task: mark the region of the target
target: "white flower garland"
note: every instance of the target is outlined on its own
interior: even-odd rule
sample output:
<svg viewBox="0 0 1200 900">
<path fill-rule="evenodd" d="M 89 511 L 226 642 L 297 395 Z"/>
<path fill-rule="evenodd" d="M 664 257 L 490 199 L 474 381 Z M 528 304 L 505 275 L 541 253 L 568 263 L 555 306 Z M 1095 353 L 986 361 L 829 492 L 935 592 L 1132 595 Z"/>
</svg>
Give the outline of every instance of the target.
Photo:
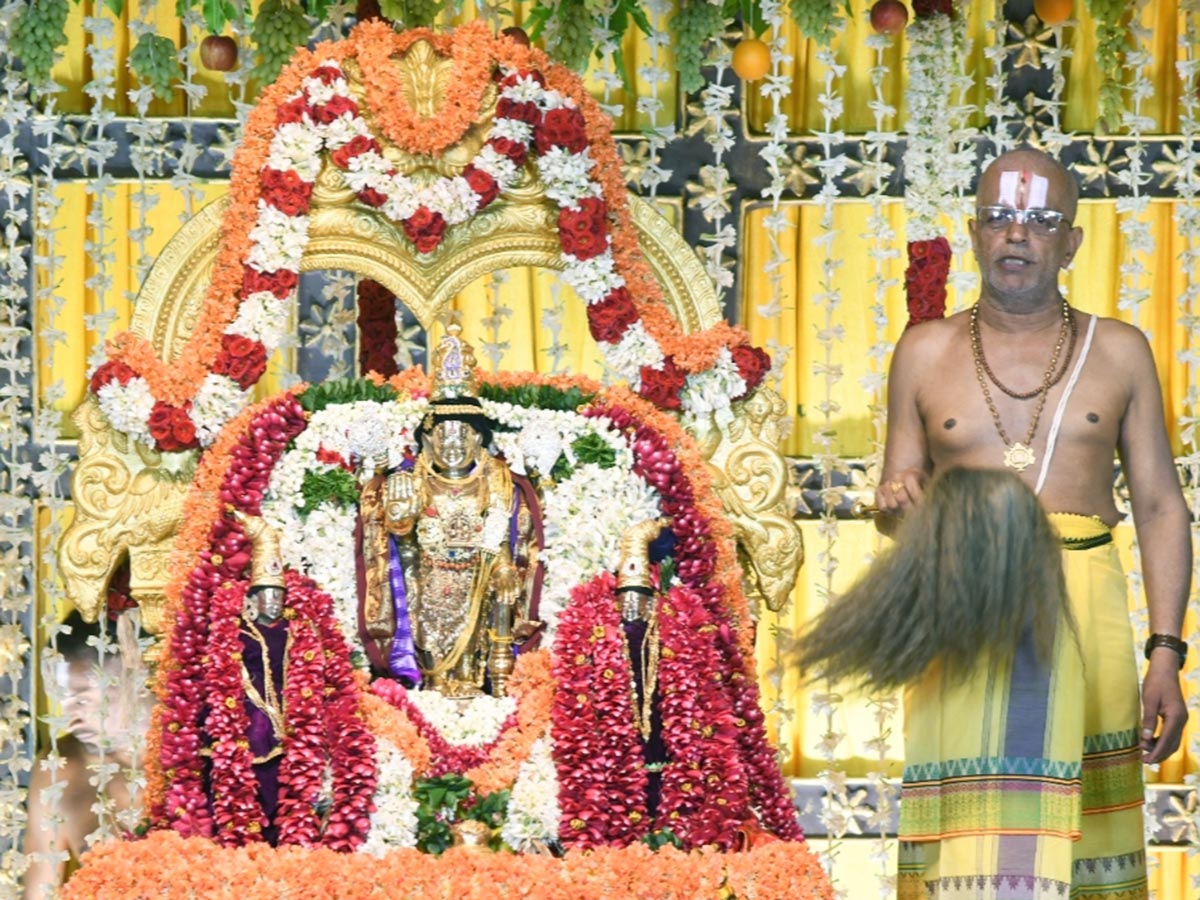
<svg viewBox="0 0 1200 900">
<path fill-rule="evenodd" d="M 762 196 L 771 201 L 771 213 L 763 220 L 769 246 L 769 256 L 764 268 L 770 288 L 766 303 L 755 306 L 755 313 L 765 320 L 780 322 L 785 303 L 784 274 L 789 254 L 782 244 L 783 233 L 793 227 L 782 207 L 782 197 L 787 185 L 783 164 L 788 158 L 789 121 L 782 109 L 782 102 L 792 93 L 791 77 L 783 71 L 793 63 L 793 57 L 785 52 L 787 40 L 784 30 L 784 7 L 781 0 L 768 0 L 761 5 L 761 14 L 769 29 L 770 37 L 768 42 L 770 71 L 761 90 L 762 95 L 771 101 L 771 114 L 767 124 L 768 139 L 759 154 L 766 164 L 770 182 L 762 191 Z M 766 343 L 772 362 L 772 375 L 776 377 L 783 371 L 792 350 L 791 345 L 772 336 Z"/>
<path fill-rule="evenodd" d="M 531 748 L 528 758 L 522 762 L 511 791 L 505 819 L 500 835 L 505 844 L 519 853 L 557 839 L 561 812 L 558 800 L 559 787 L 556 768 L 552 757 L 551 742 L 548 736 L 536 741 Z"/>
<path fill-rule="evenodd" d="M 948 101 L 960 93 L 963 77 L 961 69 L 963 40 L 960 30 L 963 17 L 961 13 L 954 19 L 943 14 L 917 18 L 909 27 L 907 33 L 909 43 L 906 70 L 909 78 L 906 96 L 909 109 L 907 128 L 908 143 L 904 157 L 906 183 L 905 194 L 909 241 L 930 240 L 939 236 L 938 220 L 943 212 L 953 208 L 957 184 L 970 183 L 974 168 L 974 152 L 964 153 L 961 146 L 962 123 L 969 111 Z"/>
<path fill-rule="evenodd" d="M 414 774 L 410 761 L 391 741 L 376 736 L 377 787 L 373 800 L 375 810 L 370 816 L 371 824 L 366 841 L 358 848 L 359 852 L 381 857 L 394 850 L 415 847 L 418 824 L 417 811 L 419 806 L 412 793 Z"/>
<path fill-rule="evenodd" d="M 570 589 L 589 581 L 604 571 L 615 571 L 620 561 L 620 539 L 631 525 L 661 515 L 658 493 L 631 470 L 615 466 L 604 470 L 592 462 L 578 467 L 571 476 L 546 493 L 542 508 L 545 543 L 542 554 L 546 575 L 540 600 L 539 618 L 546 623 L 546 643 L 552 642 L 560 615 L 570 601 Z"/>
<path fill-rule="evenodd" d="M 1178 162 L 1180 169 L 1175 217 L 1185 248 L 1180 257 L 1181 270 L 1186 274 L 1186 287 L 1178 299 L 1180 322 L 1188 336 L 1179 358 L 1189 371 L 1181 421 L 1181 444 L 1185 455 L 1182 460 L 1189 476 L 1185 490 L 1192 515 L 1192 548 L 1200 548 L 1200 447 L 1196 427 L 1200 419 L 1200 260 L 1200 153 L 1196 149 L 1200 131 L 1200 102 L 1193 91 L 1185 90 L 1180 93 L 1180 126 L 1181 138 Z M 1187 10 L 1179 40 L 1184 58 L 1175 64 L 1182 85 L 1194 85 L 1200 74 L 1200 9 Z M 1164 821 L 1181 829 L 1191 843 L 1190 853 L 1200 850 L 1200 826 L 1195 799 L 1200 793 L 1200 778 L 1190 773 L 1183 780 L 1191 787 L 1193 802 L 1176 813 L 1179 821 L 1173 824 L 1166 815 Z M 1195 623 L 1200 607 L 1200 553 L 1194 553 L 1189 607 Z M 1194 721 L 1200 714 L 1200 692 L 1190 690 L 1187 705 Z M 1192 646 L 1200 646 L 1200 625 L 1185 636 Z M 1200 738 L 1193 737 L 1188 748 L 1193 755 L 1200 753 Z"/>
<path fill-rule="evenodd" d="M 85 287 L 92 292 L 100 312 L 84 317 L 87 328 L 105 335 L 116 320 L 116 309 L 109 304 L 112 279 L 110 267 L 116 261 L 113 249 L 114 233 L 108 212 L 115 200 L 115 184 L 105 170 L 109 155 L 117 149 L 105 132 L 115 115 L 104 107 L 104 99 L 114 96 L 115 86 L 114 21 L 105 15 L 84 18 L 84 29 L 92 38 L 87 50 L 92 62 L 92 79 L 84 88 L 93 101 L 86 120 L 80 154 L 88 180 L 84 187 L 92 209 L 89 219 L 94 222 L 94 238 L 84 240 L 84 251 L 94 266 L 94 274 L 85 281 Z M 107 747 L 102 724 L 101 738 L 92 781 L 97 791 L 98 828 L 86 838 L 88 845 L 115 836 L 113 815 L 114 802 L 106 788 L 119 767 L 106 758 Z M 104 720 L 112 679 L 102 666 L 107 642 L 101 640 L 100 651 L 101 722 Z M 93 360 L 103 357 L 102 341 L 97 341 L 93 350 Z"/>
<path fill-rule="evenodd" d="M 977 276 L 965 267 L 970 241 L 963 225 L 971 213 L 972 198 L 966 195 L 975 173 L 975 130 L 968 122 L 974 110 L 967 94 L 974 82 L 961 69 L 971 50 L 966 35 L 966 11 L 962 3 L 955 3 L 955 16 L 940 14 L 915 19 L 908 29 L 908 143 L 904 157 L 908 242 L 932 240 L 941 234 L 940 218 L 946 214 L 952 222 L 947 236 L 956 265 L 948 276 L 948 288 L 961 300 L 977 287 Z"/>
<path fill-rule="evenodd" d="M 1071 47 L 1065 42 L 1063 32 L 1064 26 L 1073 22 L 1051 25 L 1054 42 L 1054 46 L 1043 53 L 1043 66 L 1051 70 L 1052 76 L 1050 99 L 1043 104 L 1050 113 L 1050 124 L 1043 130 L 1042 139 L 1048 152 L 1057 158 L 1070 141 L 1070 137 L 1061 131 L 1061 112 L 1065 104 L 1063 93 L 1066 87 L 1065 64 L 1073 55 Z"/>
<path fill-rule="evenodd" d="M 184 206 L 180 214 L 180 222 L 185 223 L 191 219 L 203 197 L 200 181 L 193 171 L 196 162 L 205 150 L 193 141 L 194 118 L 188 114 L 183 120 L 183 139 L 180 145 L 174 174 L 170 180 L 171 187 L 183 196 Z M 179 87 L 186 99 L 186 106 L 190 110 L 200 104 L 207 95 L 208 89 L 203 83 L 196 80 L 197 72 L 195 62 L 198 58 L 199 41 L 196 37 L 208 34 L 203 14 L 196 7 L 188 7 L 182 17 L 184 41 L 180 51 L 180 57 L 183 62 L 183 80 Z"/>
<path fill-rule="evenodd" d="M 407 693 L 408 698 L 440 736 L 451 745 L 479 747 L 491 743 L 499 737 L 504 723 L 516 712 L 517 704 L 515 698 L 509 696 L 495 697 L 485 694 L 467 699 L 450 698 L 434 690 L 414 690 Z"/>
<path fill-rule="evenodd" d="M 865 41 L 875 54 L 875 62 L 870 71 L 873 96 L 870 106 L 874 116 L 874 126 L 868 137 L 863 167 L 871 179 L 868 255 L 872 262 L 871 284 L 873 291 L 870 313 L 876 336 L 868 352 L 869 370 L 858 382 L 869 398 L 873 427 L 872 452 L 867 463 L 875 484 L 881 469 L 885 427 L 884 404 L 886 377 L 885 362 L 895 347 L 886 337 L 887 316 L 886 303 L 888 292 L 898 287 L 898 279 L 885 277 L 885 266 L 902 255 L 895 245 L 898 238 L 886 214 L 887 184 L 894 168 L 885 161 L 888 147 L 897 137 L 893 126 L 898 110 L 886 101 L 883 86 L 890 73 L 883 54 L 894 44 L 890 35 L 872 33 Z M 893 735 L 897 733 L 896 719 L 899 703 L 895 696 L 876 696 L 869 701 L 875 708 L 876 733 L 863 750 L 873 754 L 878 768 L 866 774 L 875 791 L 877 819 L 881 822 L 888 821 L 898 802 L 899 783 L 886 775 L 887 765 L 893 754 Z M 880 826 L 870 858 L 878 864 L 877 879 L 881 897 L 893 896 L 895 888 L 893 859 L 894 839 Z"/>
<path fill-rule="evenodd" d="M 671 46 L 671 36 L 664 26 L 671 11 L 672 4 L 663 0 L 645 0 L 645 13 L 652 30 L 645 38 L 650 51 L 647 63 L 638 68 L 637 75 L 649 85 L 649 96 L 639 95 L 636 104 L 637 112 L 649 118 L 649 124 L 644 130 L 648 157 L 640 178 L 640 185 L 653 201 L 660 186 L 669 180 L 672 170 L 662 168 L 660 157 L 662 149 L 675 138 L 674 115 L 670 110 L 667 123 L 663 121 L 664 105 L 659 96 L 660 86 L 669 83 L 673 77 L 662 64 L 662 48 Z"/>
<path fill-rule="evenodd" d="M 1009 24 L 1004 12 L 1005 0 L 994 0 L 993 17 L 990 23 L 992 41 L 984 50 L 984 56 L 990 64 L 990 70 L 985 82 L 990 94 L 984 106 L 984 115 L 994 123 L 987 133 L 993 153 L 984 160 L 985 165 L 993 159 L 1015 147 L 1017 143 L 1010 132 L 1009 123 L 1018 116 L 1017 104 L 1004 95 L 1007 82 L 1005 62 L 1010 52 L 1006 41 Z"/>
<path fill-rule="evenodd" d="M 701 167 L 699 172 L 703 192 L 698 200 L 704 219 L 712 225 L 712 232 L 702 236 L 699 250 L 703 257 L 706 271 L 714 283 L 719 304 L 723 302 L 725 291 L 733 286 L 732 261 L 727 259 L 726 253 L 737 246 L 736 226 L 724 222 L 729 212 L 730 174 L 724 160 L 725 155 L 735 144 L 735 134 L 726 117 L 734 95 L 734 86 L 722 83 L 732 62 L 732 52 L 722 31 L 710 44 L 706 63 L 714 68 L 713 74 L 701 92 L 701 101 L 704 118 L 705 141 L 712 148 L 713 156 L 712 162 Z"/>
</svg>

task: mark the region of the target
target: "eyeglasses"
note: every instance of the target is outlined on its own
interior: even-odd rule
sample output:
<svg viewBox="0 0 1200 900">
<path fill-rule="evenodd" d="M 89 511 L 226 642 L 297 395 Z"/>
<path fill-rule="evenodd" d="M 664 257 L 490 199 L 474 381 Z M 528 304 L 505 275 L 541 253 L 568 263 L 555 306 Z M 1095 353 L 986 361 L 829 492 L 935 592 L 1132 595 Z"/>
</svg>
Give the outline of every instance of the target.
<svg viewBox="0 0 1200 900">
<path fill-rule="evenodd" d="M 983 227 L 995 231 L 1007 230 L 1013 223 L 1025 226 L 1034 234 L 1045 236 L 1055 234 L 1063 225 L 1070 227 L 1070 222 L 1064 213 L 1055 210 L 1039 208 L 1027 209 L 1019 209 L 1003 206 L 988 206 L 978 208 L 976 212 L 977 222 Z"/>
</svg>

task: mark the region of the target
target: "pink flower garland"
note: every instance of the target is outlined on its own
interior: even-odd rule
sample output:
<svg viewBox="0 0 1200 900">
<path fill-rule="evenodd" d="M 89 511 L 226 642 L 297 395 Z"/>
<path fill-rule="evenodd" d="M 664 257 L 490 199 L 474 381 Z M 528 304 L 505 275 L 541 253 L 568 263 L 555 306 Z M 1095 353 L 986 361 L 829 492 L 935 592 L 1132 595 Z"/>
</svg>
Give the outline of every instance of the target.
<svg viewBox="0 0 1200 900">
<path fill-rule="evenodd" d="M 677 574 L 687 591 L 672 593 L 672 608 L 687 620 L 699 615 L 705 620 L 706 640 L 718 657 L 698 674 L 727 673 L 722 687 L 728 697 L 725 705 L 714 700 L 703 711 L 714 716 L 706 725 L 716 734 L 728 724 L 720 718 L 720 710 L 732 706 L 737 737 L 737 751 L 745 768 L 750 804 L 763 824 L 777 836 L 794 841 L 804 838 L 791 801 L 792 793 L 784 781 L 773 749 L 767 740 L 753 664 L 740 650 L 733 621 L 720 584 L 711 578 L 716 568 L 717 551 L 709 523 L 694 503 L 695 494 L 687 474 L 665 437 L 624 408 L 614 407 L 589 413 L 608 417 L 617 429 L 626 433 L 634 456 L 634 470 L 661 494 L 663 512 L 671 517 L 671 528 L 676 537 Z M 664 779 L 663 802 L 667 810 L 687 803 L 673 793 L 677 781 Z M 729 839 L 723 834 L 717 842 Z"/>
<path fill-rule="evenodd" d="M 243 701 L 245 696 L 240 669 L 242 647 L 239 637 L 239 618 L 248 589 L 245 581 L 224 584 L 213 598 L 207 657 L 206 688 L 209 712 L 203 725 L 210 741 L 212 800 L 216 841 L 223 846 L 237 846 L 263 840 L 263 830 L 270 825 L 257 795 L 257 783 L 253 768 L 253 755 L 247 740 L 250 724 Z M 271 677 L 269 670 L 263 676 Z"/>
<path fill-rule="evenodd" d="M 387 679 L 378 679 L 371 684 L 371 691 L 405 715 L 428 744 L 430 752 L 430 765 L 423 777 L 433 778 L 464 773 L 485 763 L 496 747 L 509 731 L 518 725 L 517 713 L 510 714 L 505 720 L 495 738 L 484 745 L 472 746 L 459 746 L 450 744 L 424 716 L 419 709 L 409 698 L 409 691 L 398 683 Z"/>
<path fill-rule="evenodd" d="M 237 522 L 227 514 L 212 525 L 210 544 L 186 582 L 168 646 L 170 664 L 160 716 L 160 766 L 167 784 L 162 801 L 151 810 L 152 821 L 187 835 L 204 835 L 230 846 L 256 841 L 266 823 L 255 792 L 239 665 L 241 650 L 237 629 L 250 561 L 250 546 Z M 331 599 L 308 580 L 288 571 L 288 614 L 292 639 L 284 701 L 288 731 L 280 773 L 280 802 L 276 817 L 281 842 L 351 851 L 366 838 L 375 787 L 374 739 L 362 724 L 348 649 L 333 620 Z M 233 450 L 220 493 L 224 503 L 249 514 L 258 515 L 271 470 L 290 441 L 306 424 L 304 411 L 289 394 L 258 415 Z M 325 747 L 331 745 L 335 807 L 322 831 L 313 806 L 320 792 L 325 762 Z M 213 743 L 211 815 L 201 764 L 202 727 Z"/>
<path fill-rule="evenodd" d="M 669 827 L 683 842 L 685 850 L 712 844 L 728 850 L 735 841 L 738 827 L 751 817 L 746 771 L 739 753 L 737 720 L 721 674 L 723 661 L 713 638 L 716 627 L 700 599 L 685 587 L 677 586 L 659 600 L 661 659 L 658 678 L 659 707 L 662 719 L 662 738 L 670 760 L 663 772 L 661 800 L 655 823 L 657 828 Z"/>
<path fill-rule="evenodd" d="M 634 724 L 631 691 L 632 677 L 614 591 L 615 577 L 605 572 L 593 580 L 572 590 L 572 601 L 561 615 L 556 638 L 553 671 L 556 687 L 551 722 L 555 766 L 559 777 L 560 841 L 569 849 L 630 845 L 648 831 L 647 778 L 641 742 Z"/>
</svg>

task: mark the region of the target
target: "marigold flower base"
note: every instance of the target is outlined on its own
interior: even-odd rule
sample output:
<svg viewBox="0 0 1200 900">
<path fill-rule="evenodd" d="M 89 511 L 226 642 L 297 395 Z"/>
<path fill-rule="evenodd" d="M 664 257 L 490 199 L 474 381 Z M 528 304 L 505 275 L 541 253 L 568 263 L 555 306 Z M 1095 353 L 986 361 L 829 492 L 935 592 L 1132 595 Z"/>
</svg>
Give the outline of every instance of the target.
<svg viewBox="0 0 1200 900">
<path fill-rule="evenodd" d="M 233 898 L 240 900 L 275 900 L 283 896 L 309 899 L 370 897 L 415 898 L 432 897 L 559 900 L 642 898 L 661 900 L 700 900 L 704 898 L 758 898 L 762 900 L 831 900 L 834 894 L 817 858 L 803 843 L 775 842 L 737 853 L 683 852 L 669 847 L 654 851 L 642 844 L 569 853 L 564 858 L 496 853 L 454 847 L 438 858 L 413 850 L 398 850 L 377 858 L 322 849 L 308 851 L 295 848 L 273 850 L 260 844 L 242 848 L 222 848 L 205 840 L 160 831 L 141 841 L 100 846 L 89 853 L 88 863 L 61 891 L 63 900 L 127 900 L 138 897 Z"/>
</svg>

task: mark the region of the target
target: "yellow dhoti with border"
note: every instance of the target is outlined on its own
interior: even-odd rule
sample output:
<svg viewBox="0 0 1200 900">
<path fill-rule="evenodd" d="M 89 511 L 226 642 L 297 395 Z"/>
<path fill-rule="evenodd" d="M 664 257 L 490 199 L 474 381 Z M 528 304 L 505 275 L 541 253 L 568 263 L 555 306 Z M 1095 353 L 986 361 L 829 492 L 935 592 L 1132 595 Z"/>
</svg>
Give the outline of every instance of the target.
<svg viewBox="0 0 1200 900">
<path fill-rule="evenodd" d="M 937 664 L 906 692 L 906 755 L 901 798 L 899 900 L 1086 900 L 1141 900 L 1147 896 L 1142 808 L 1143 785 L 1138 733 L 1140 718 L 1139 682 L 1128 613 L 1126 583 L 1109 529 L 1098 518 L 1054 513 L 1051 518 L 1063 541 L 1066 579 L 1079 640 L 1065 627 L 1058 627 L 1051 666 L 1038 662 L 1030 642 L 1019 646 L 1011 661 L 995 661 L 981 648 L 980 665 L 967 681 L 950 682 Z"/>
</svg>

